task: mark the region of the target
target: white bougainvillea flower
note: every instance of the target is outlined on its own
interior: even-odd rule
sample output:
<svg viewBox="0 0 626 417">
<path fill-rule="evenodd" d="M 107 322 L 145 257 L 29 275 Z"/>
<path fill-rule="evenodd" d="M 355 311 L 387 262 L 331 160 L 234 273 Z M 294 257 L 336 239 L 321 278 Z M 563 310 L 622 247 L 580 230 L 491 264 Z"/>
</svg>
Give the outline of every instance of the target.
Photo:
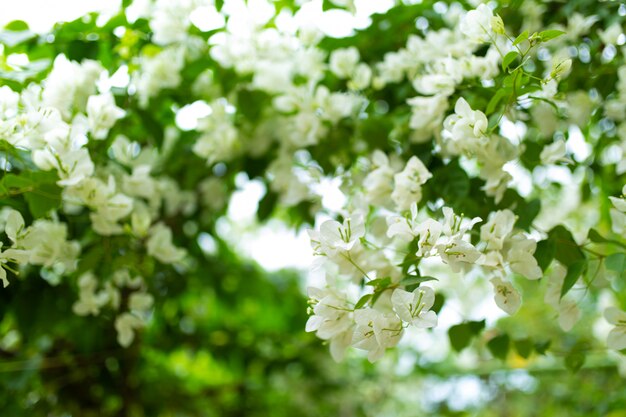
<svg viewBox="0 0 626 417">
<path fill-rule="evenodd" d="M 417 204 L 413 203 L 410 208 L 410 217 L 406 216 L 389 216 L 387 219 L 387 236 L 391 238 L 398 236 L 404 240 L 410 241 L 419 234 L 418 229 L 419 225 L 417 217 L 418 217 L 418 211 Z"/>
<path fill-rule="evenodd" d="M 5 228 L 5 232 L 8 238 L 12 241 L 14 245 L 18 245 L 20 240 L 24 233 L 24 228 L 25 224 L 21 213 L 16 210 L 11 210 L 7 216 L 6 221 Z"/>
<path fill-rule="evenodd" d="M 7 278 L 7 274 L 3 266 L 5 263 L 10 262 L 21 264 L 24 264 L 28 262 L 29 255 L 27 251 L 15 249 L 9 249 L 2 251 L 2 242 L 0 242 L 0 281 L 2 281 L 4 289 L 10 284 Z"/>
<path fill-rule="evenodd" d="M 331 53 L 329 67 L 332 73 L 341 78 L 350 78 L 355 71 L 360 58 L 359 51 L 354 47 L 348 47 L 350 48 L 336 49 Z"/>
<path fill-rule="evenodd" d="M 498 307 L 510 315 L 512 315 L 516 313 L 520 307 L 521 303 L 521 297 L 519 293 L 510 282 L 501 280 L 501 278 L 497 277 L 490 280 L 493 286 L 495 294 L 494 299 Z"/>
<path fill-rule="evenodd" d="M 607 346 L 611 349 L 619 350 L 626 349 L 626 312 L 623 311 L 615 307 L 610 307 L 605 310 L 604 315 L 607 321 L 616 327 L 610 331 L 607 340 Z"/>
<path fill-rule="evenodd" d="M 472 219 L 468 219 L 461 216 L 456 215 L 451 207 L 443 207 L 442 210 L 444 217 L 442 224 L 442 234 L 450 238 L 462 237 L 464 234 L 472 229 L 474 225 L 483 220 L 479 216 Z"/>
<path fill-rule="evenodd" d="M 419 236 L 418 245 L 418 249 L 415 255 L 422 257 L 426 257 L 431 256 L 434 248 L 435 248 L 443 230 L 441 223 L 433 219 L 427 219 L 418 225 L 416 229 Z"/>
<path fill-rule="evenodd" d="M 444 139 L 444 143 L 449 151 L 456 154 L 463 153 L 474 153 L 480 150 L 483 145 L 483 141 L 486 140 L 486 134 L 488 126 L 488 120 L 484 113 L 478 110 L 472 110 L 468 103 L 464 98 L 460 97 L 455 104 L 455 113 L 448 116 L 444 121 L 444 129 L 442 135 Z"/>
<path fill-rule="evenodd" d="M 540 160 L 543 165 L 553 164 L 557 162 L 565 160 L 566 150 L 566 145 L 564 140 L 558 140 L 548 145 L 543 148 L 540 154 Z"/>
<path fill-rule="evenodd" d="M 329 255 L 338 253 L 349 252 L 365 234 L 365 228 L 363 216 L 359 214 L 346 217 L 343 224 L 333 220 L 329 220 L 325 222 L 320 226 L 319 239 L 322 251 Z"/>
<path fill-rule="evenodd" d="M 186 250 L 178 248 L 172 243 L 172 230 L 160 222 L 151 228 L 149 232 L 150 237 L 148 239 L 146 243 L 147 251 L 149 255 L 154 257 L 161 262 L 165 264 L 169 264 L 181 261 L 186 256 Z"/>
<path fill-rule="evenodd" d="M 97 292 L 98 282 L 95 276 L 92 272 L 87 272 L 80 277 L 78 281 L 79 291 L 79 299 L 73 304 L 72 308 L 75 314 L 82 316 L 91 315 L 95 316 L 99 314 L 102 307 L 110 301 L 109 294 L 105 290 Z"/>
<path fill-rule="evenodd" d="M 472 41 L 477 42 L 488 42 L 493 37 L 494 33 L 492 26 L 493 18 L 493 12 L 486 4 L 480 4 L 475 10 L 471 10 L 463 17 L 460 23 L 459 30 Z"/>
<path fill-rule="evenodd" d="M 412 293 L 399 288 L 394 290 L 391 299 L 393 309 L 400 319 L 418 328 L 428 328 L 437 326 L 437 316 L 435 312 L 430 310 L 434 304 L 435 298 L 434 291 L 429 287 L 418 287 Z"/>
<path fill-rule="evenodd" d="M 354 321 L 352 317 L 352 309 L 346 300 L 345 295 L 334 292 L 328 289 L 322 289 L 314 287 L 308 288 L 310 310 L 314 314 L 308 318 L 306 325 L 306 331 L 311 332 L 315 331 L 317 336 L 322 339 L 330 341 L 330 351 L 332 356 L 336 361 L 340 361 L 343 357 L 346 350 L 352 342 L 352 337 L 354 330 Z"/>
<path fill-rule="evenodd" d="M 127 347 L 131 344 L 135 337 L 135 331 L 140 328 L 144 327 L 145 323 L 141 318 L 135 315 L 128 312 L 124 312 L 117 317 L 114 325 L 117 332 L 117 340 L 119 344 L 123 347 Z"/>
<path fill-rule="evenodd" d="M 394 189 L 391 195 L 392 200 L 394 201 L 399 211 L 408 210 L 412 204 L 420 201 L 422 197 L 421 186 L 430 179 L 432 175 L 418 157 L 412 156 L 407 163 L 403 171 L 394 176 Z"/>
<path fill-rule="evenodd" d="M 486 242 L 488 250 L 498 250 L 502 249 L 505 239 L 509 236 L 512 231 L 517 218 L 513 212 L 507 209 L 508 210 L 501 210 L 490 214 L 488 221 L 480 227 L 480 237 L 481 241 Z"/>
<path fill-rule="evenodd" d="M 457 272 L 461 271 L 463 269 L 470 267 L 481 257 L 481 253 L 470 243 L 458 237 L 455 237 L 444 243 L 437 244 L 436 249 L 443 262 L 449 265 L 452 271 Z"/>
<path fill-rule="evenodd" d="M 353 337 L 352 346 L 356 348 L 368 351 L 368 361 L 374 362 L 382 357 L 386 349 L 396 346 L 401 338 L 403 331 L 402 323 L 396 315 L 383 313 L 377 310 L 368 308 L 356 310 L 354 314 L 354 318 L 357 325 Z"/>
<path fill-rule="evenodd" d="M 560 327 L 566 332 L 571 330 L 581 317 L 581 312 L 576 302 L 570 299 L 565 299 L 560 302 L 558 311 L 559 315 L 558 322 Z"/>
<path fill-rule="evenodd" d="M 111 93 L 104 94 L 90 96 L 87 102 L 87 113 L 89 129 L 94 140 L 102 140 L 106 138 L 110 129 L 115 124 L 117 120 L 125 116 L 126 112 L 120 108 L 116 106 L 115 99 Z"/>
<path fill-rule="evenodd" d="M 509 263 L 510 268 L 515 272 L 522 275 L 527 278 L 533 280 L 541 278 L 543 276 L 543 272 L 539 266 L 536 259 L 533 255 L 534 250 L 530 252 L 522 250 L 512 250 L 507 252 L 506 259 Z"/>
</svg>

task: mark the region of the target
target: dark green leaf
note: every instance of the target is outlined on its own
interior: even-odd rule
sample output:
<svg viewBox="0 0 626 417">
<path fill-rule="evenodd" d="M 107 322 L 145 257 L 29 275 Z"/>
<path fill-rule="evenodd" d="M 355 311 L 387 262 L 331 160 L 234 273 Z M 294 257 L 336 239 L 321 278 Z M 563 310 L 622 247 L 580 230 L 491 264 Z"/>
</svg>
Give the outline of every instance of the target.
<svg viewBox="0 0 626 417">
<path fill-rule="evenodd" d="M 485 325 L 485 320 L 481 321 L 471 321 L 452 326 L 448 331 L 448 335 L 450 340 L 451 345 L 455 351 L 459 352 L 469 345 L 470 342 L 473 337 L 482 331 Z"/>
<path fill-rule="evenodd" d="M 570 264 L 567 268 L 567 273 L 564 279 L 560 295 L 561 298 L 571 289 L 583 272 L 587 266 L 587 260 L 580 260 Z"/>
<path fill-rule="evenodd" d="M 564 361 L 566 368 L 572 372 L 576 372 L 584 365 L 586 358 L 583 352 L 577 351 L 573 351 L 566 356 Z"/>
<path fill-rule="evenodd" d="M 550 239 L 546 239 L 538 242 L 536 250 L 534 256 L 537 261 L 540 268 L 545 272 L 554 258 L 556 248 L 554 241 Z"/>
<path fill-rule="evenodd" d="M 531 340 L 528 338 L 524 338 L 526 339 L 519 339 L 514 341 L 513 343 L 517 352 L 521 357 L 525 359 L 529 357 L 532 352 L 533 348 L 533 344 Z"/>
<path fill-rule="evenodd" d="M 534 345 L 535 351 L 539 354 L 544 355 L 547 350 L 551 344 L 551 341 L 549 340 L 541 342 L 536 342 Z"/>
<path fill-rule="evenodd" d="M 493 355 L 495 357 L 502 360 L 505 360 L 508 353 L 510 341 L 510 337 L 506 334 L 502 334 L 493 338 L 487 342 L 487 346 L 490 351 Z"/>
<path fill-rule="evenodd" d="M 533 221 L 539 213 L 541 208 L 541 202 L 539 199 L 534 199 L 527 203 L 523 210 L 520 211 L 518 219 L 516 223 L 516 227 L 528 231 Z"/>
<path fill-rule="evenodd" d="M 436 293 L 435 295 L 435 299 L 432 307 L 431 310 L 438 314 L 443 306 L 445 302 L 445 297 L 444 295 L 440 293 Z"/>
<path fill-rule="evenodd" d="M 554 241 L 555 247 L 555 251 L 554 258 L 566 266 L 568 266 L 580 260 L 585 259 L 584 254 L 574 239 L 571 233 L 564 226 L 560 225 L 553 228 L 549 233 L 549 238 Z"/>
<path fill-rule="evenodd" d="M 55 184 L 43 184 L 38 186 L 36 190 L 25 193 L 24 196 L 28 204 L 31 215 L 35 218 L 45 217 L 51 210 L 55 210 L 60 206 L 61 200 L 61 188 Z"/>
</svg>

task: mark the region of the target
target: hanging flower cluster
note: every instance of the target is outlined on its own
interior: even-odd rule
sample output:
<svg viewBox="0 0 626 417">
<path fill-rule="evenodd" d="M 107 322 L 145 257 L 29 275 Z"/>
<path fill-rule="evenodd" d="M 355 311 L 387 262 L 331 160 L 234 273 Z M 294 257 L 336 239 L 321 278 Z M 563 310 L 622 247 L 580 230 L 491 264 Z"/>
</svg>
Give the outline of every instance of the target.
<svg viewBox="0 0 626 417">
<path fill-rule="evenodd" d="M 226 241 L 220 222 L 243 174 L 264 184 L 265 193 L 258 205 L 259 221 L 274 216 L 298 225 L 308 224 L 315 260 L 311 272 L 326 283 L 310 287 L 308 331 L 329 342 L 332 356 L 339 361 L 350 346 L 367 351 L 370 361 L 378 360 L 408 332 L 436 328 L 453 275 L 468 276 L 508 315 L 523 314 L 526 303 L 543 299 L 558 328 L 571 332 L 586 310 L 593 319 L 616 326 L 607 335 L 609 349 L 622 349 L 624 297 L 615 281 L 625 277 L 626 187 L 626 83 L 624 7 L 617 5 L 614 16 L 586 16 L 579 10 L 541 20 L 547 8 L 534 0 L 519 6 L 478 3 L 471 11 L 455 2 L 397 2 L 389 11 L 369 16 L 370 24 L 341 39 L 324 35 L 320 22 L 328 16 L 320 2 L 158 0 L 127 5 L 107 22 L 94 22 L 83 38 L 67 45 L 64 25 L 56 26 L 53 38 L 36 35 L 19 25 L 7 30 L 18 40 L 3 45 L 0 96 L 0 241 L 0 277 L 7 292 L 17 283 L 40 275 L 52 285 L 69 285 L 76 296 L 66 309 L 80 316 L 110 317 L 120 345 L 129 346 L 167 295 L 167 284 L 197 271 L 203 253 L 198 239 L 205 233 Z M 340 184 L 346 203 L 331 209 L 324 202 L 324 183 Z M 394 15 L 410 29 L 395 31 L 389 17 Z M 602 81 L 586 76 L 586 67 L 608 76 Z M 451 346 L 462 345 L 451 331 Z"/>
</svg>

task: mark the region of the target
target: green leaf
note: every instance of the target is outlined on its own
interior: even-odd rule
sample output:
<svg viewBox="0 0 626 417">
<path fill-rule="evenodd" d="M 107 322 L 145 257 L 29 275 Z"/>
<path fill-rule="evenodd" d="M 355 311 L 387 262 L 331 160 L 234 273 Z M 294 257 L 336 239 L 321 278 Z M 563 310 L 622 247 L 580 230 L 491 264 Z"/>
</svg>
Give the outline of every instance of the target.
<svg viewBox="0 0 626 417">
<path fill-rule="evenodd" d="M 363 307 L 371 299 L 373 294 L 366 294 L 359 299 L 355 306 L 355 309 L 359 309 Z"/>
<path fill-rule="evenodd" d="M 377 289 L 384 288 L 388 287 L 391 283 L 391 278 L 389 277 L 384 277 L 382 278 L 374 279 L 365 283 L 365 285 L 372 286 L 376 287 Z"/>
<path fill-rule="evenodd" d="M 573 351 L 568 354 L 564 359 L 565 365 L 567 369 L 574 373 L 578 371 L 585 363 L 586 357 L 584 353 L 580 351 Z"/>
<path fill-rule="evenodd" d="M 533 221 L 539 213 L 541 208 L 541 201 L 538 199 L 534 199 L 527 203 L 523 209 L 524 210 L 520 210 L 518 219 L 515 226 L 521 229 L 529 231 Z"/>
<path fill-rule="evenodd" d="M 524 41 L 528 39 L 529 35 L 529 32 L 526 30 L 520 34 L 513 42 L 513 46 L 517 45 Z"/>
<path fill-rule="evenodd" d="M 485 113 L 487 115 L 489 115 L 493 113 L 502 99 L 507 96 L 511 93 L 510 89 L 505 88 L 501 88 L 497 90 L 497 91 L 492 97 L 489 102 L 486 108 Z"/>
<path fill-rule="evenodd" d="M 438 279 L 434 277 L 430 276 L 417 276 L 411 275 L 401 280 L 400 284 L 404 286 L 408 286 L 418 284 L 429 281 L 438 281 Z"/>
<path fill-rule="evenodd" d="M 505 360 L 507 356 L 509 348 L 510 340 L 509 336 L 507 334 L 503 334 L 493 338 L 487 342 L 487 346 L 490 351 L 493 355 L 495 357 L 502 360 Z"/>
<path fill-rule="evenodd" d="M 433 305 L 431 309 L 433 311 L 437 314 L 440 312 L 445 302 L 445 296 L 439 292 L 435 294 L 435 299 Z"/>
<path fill-rule="evenodd" d="M 564 34 L 565 34 L 565 32 L 560 30 L 546 30 L 538 33 L 539 37 L 540 38 L 542 42 L 546 42 L 550 40 L 558 37 Z"/>
<path fill-rule="evenodd" d="M 533 349 L 533 345 L 532 341 L 528 338 L 524 338 L 526 339 L 519 339 L 514 341 L 513 343 L 517 352 L 522 358 L 527 359 L 530 355 L 531 354 Z"/>
<path fill-rule="evenodd" d="M 506 71 L 511 63 L 519 56 L 519 52 L 518 52 L 514 50 L 509 52 L 503 57 L 501 66 L 503 71 Z"/>
<path fill-rule="evenodd" d="M 554 241 L 550 239 L 546 239 L 538 242 L 537 247 L 535 251 L 534 256 L 540 268 L 545 272 L 551 263 L 554 258 L 556 247 Z"/>
<path fill-rule="evenodd" d="M 15 20 L 6 24 L 4 28 L 5 30 L 16 31 L 25 31 L 29 29 L 28 25 L 25 21 L 21 20 Z"/>
<path fill-rule="evenodd" d="M 452 326 L 448 331 L 448 335 L 450 340 L 451 345 L 455 351 L 459 352 L 469 345 L 470 342 L 473 337 L 482 331 L 485 325 L 485 320 L 481 321 L 471 321 Z"/>
<path fill-rule="evenodd" d="M 585 259 L 574 262 L 567 267 L 567 273 L 564 279 L 560 295 L 561 298 L 571 289 L 583 272 L 587 266 L 587 260 Z"/>
<path fill-rule="evenodd" d="M 605 265 L 606 269 L 617 272 L 623 276 L 626 272 L 626 253 L 615 253 L 608 256 L 605 260 Z"/>
<path fill-rule="evenodd" d="M 547 350 L 551 344 L 551 340 L 547 340 L 547 341 L 540 342 L 536 342 L 534 345 L 535 351 L 539 354 L 544 355 Z"/>
<path fill-rule="evenodd" d="M 6 174 L 2 179 L 2 185 L 6 193 L 6 196 L 10 196 L 23 193 L 34 190 L 34 184 L 32 180 L 24 176 L 20 176 L 13 174 Z"/>
<path fill-rule="evenodd" d="M 25 193 L 24 197 L 28 204 L 29 210 L 34 218 L 38 218 L 45 217 L 50 211 L 55 210 L 61 205 L 61 195 L 62 189 L 55 184 L 42 184 L 35 190 L 31 192 Z"/>
<path fill-rule="evenodd" d="M 616 240 L 603 237 L 598 231 L 593 228 L 589 230 L 588 234 L 587 239 L 595 243 L 601 243 L 612 244 L 617 245 L 621 247 L 626 248 L 626 244 Z"/>
<path fill-rule="evenodd" d="M 549 233 L 549 238 L 554 241 L 555 247 L 555 251 L 554 258 L 566 266 L 568 266 L 580 260 L 585 259 L 584 254 L 574 239 L 571 233 L 564 226 L 560 225 L 553 228 Z"/>
</svg>

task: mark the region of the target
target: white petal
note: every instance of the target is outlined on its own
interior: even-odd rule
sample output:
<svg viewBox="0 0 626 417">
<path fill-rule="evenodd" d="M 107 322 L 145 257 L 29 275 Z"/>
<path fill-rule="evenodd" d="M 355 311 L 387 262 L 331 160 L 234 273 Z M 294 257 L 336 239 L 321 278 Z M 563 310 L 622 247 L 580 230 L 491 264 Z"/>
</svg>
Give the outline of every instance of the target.
<svg viewBox="0 0 626 417">
<path fill-rule="evenodd" d="M 626 327 L 622 326 L 618 326 L 609 333 L 607 340 L 607 346 L 611 349 L 619 350 L 626 349 Z"/>
</svg>

